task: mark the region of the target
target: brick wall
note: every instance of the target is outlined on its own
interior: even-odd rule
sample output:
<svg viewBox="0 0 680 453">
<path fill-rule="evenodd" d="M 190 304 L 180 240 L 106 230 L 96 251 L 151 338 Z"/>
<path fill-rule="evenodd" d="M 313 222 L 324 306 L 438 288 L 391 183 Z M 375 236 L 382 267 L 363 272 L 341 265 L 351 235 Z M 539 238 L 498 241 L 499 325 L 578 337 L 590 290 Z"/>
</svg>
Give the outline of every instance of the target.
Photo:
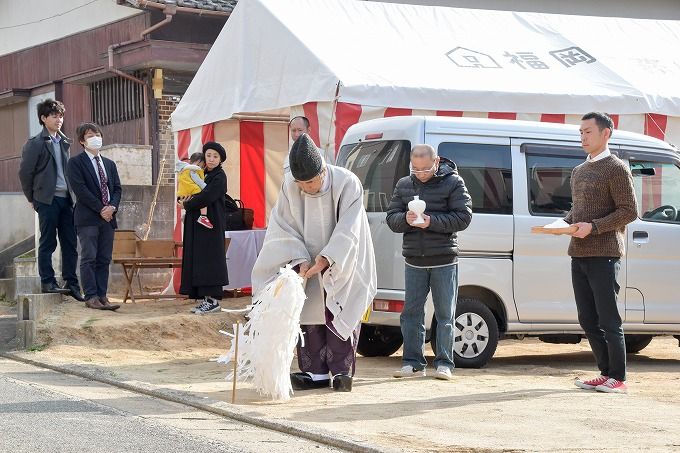
<svg viewBox="0 0 680 453">
<path fill-rule="evenodd" d="M 176 153 L 172 131 L 171 132 L 170 116 L 179 102 L 179 96 L 173 96 L 165 95 L 158 101 L 159 129 L 159 148 L 160 158 L 165 160 L 164 168 L 161 177 L 161 184 L 166 185 L 175 185 L 175 180 L 174 169 Z"/>
</svg>

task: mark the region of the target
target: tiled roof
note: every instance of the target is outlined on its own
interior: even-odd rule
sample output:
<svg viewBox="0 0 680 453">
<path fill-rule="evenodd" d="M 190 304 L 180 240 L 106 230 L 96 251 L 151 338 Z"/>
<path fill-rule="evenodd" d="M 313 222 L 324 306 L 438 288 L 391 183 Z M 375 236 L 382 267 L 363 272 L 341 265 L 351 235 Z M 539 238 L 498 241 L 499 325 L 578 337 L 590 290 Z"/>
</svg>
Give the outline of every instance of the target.
<svg viewBox="0 0 680 453">
<path fill-rule="evenodd" d="M 202 10 L 222 11 L 221 12 L 231 13 L 236 5 L 238 0 L 154 0 L 154 2 L 164 4 L 168 3 L 175 4 L 180 7 L 191 8 Z M 126 1 L 136 7 L 143 6 L 143 2 L 139 0 L 128 0 Z"/>
</svg>

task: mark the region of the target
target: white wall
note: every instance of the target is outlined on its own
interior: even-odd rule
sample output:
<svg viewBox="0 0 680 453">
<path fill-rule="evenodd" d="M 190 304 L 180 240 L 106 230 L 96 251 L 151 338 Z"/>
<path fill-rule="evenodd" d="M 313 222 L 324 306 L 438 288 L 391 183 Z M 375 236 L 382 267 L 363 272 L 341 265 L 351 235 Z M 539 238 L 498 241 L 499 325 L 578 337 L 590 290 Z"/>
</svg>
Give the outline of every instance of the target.
<svg viewBox="0 0 680 453">
<path fill-rule="evenodd" d="M 57 1 L 39 0 L 0 0 L 0 56 L 90 29 L 141 13 L 141 10 L 116 4 L 116 0 L 61 0 Z"/>
<path fill-rule="evenodd" d="M 34 234 L 34 221 L 35 213 L 28 203 L 23 193 L 0 193 L 0 208 L 4 215 L 0 216 L 0 250 L 3 250 L 10 246 L 27 238 Z"/>
<path fill-rule="evenodd" d="M 546 13 L 601 16 L 608 17 L 620 17 L 680 20 L 680 0 L 530 0 L 379 0 L 383 2 L 393 3 L 427 5 L 496 10 L 537 12 Z"/>
<path fill-rule="evenodd" d="M 29 98 L 28 103 L 28 118 L 27 118 L 29 126 L 29 137 L 33 137 L 42 131 L 42 127 L 38 118 L 37 113 L 37 105 L 41 102 L 48 98 L 55 99 L 55 91 L 51 91 L 46 93 L 36 95 Z"/>
</svg>

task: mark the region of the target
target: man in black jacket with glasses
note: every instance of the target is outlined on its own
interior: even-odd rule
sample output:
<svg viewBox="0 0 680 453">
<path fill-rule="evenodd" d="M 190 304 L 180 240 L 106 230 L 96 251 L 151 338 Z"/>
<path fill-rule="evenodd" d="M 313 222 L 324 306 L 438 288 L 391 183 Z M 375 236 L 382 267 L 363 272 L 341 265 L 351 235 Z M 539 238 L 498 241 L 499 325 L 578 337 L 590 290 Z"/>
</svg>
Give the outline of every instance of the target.
<svg viewBox="0 0 680 453">
<path fill-rule="evenodd" d="M 425 376 L 426 361 L 424 355 L 425 332 L 424 319 L 424 307 L 427 296 L 431 290 L 437 324 L 436 336 L 435 377 L 444 380 L 452 380 L 454 345 L 454 320 L 458 286 L 457 259 L 458 251 L 456 233 L 467 228 L 472 218 L 471 200 L 463 180 L 458 173 L 455 164 L 449 160 L 438 156 L 436 150 L 430 145 L 415 145 L 411 152 L 410 175 L 398 180 L 387 214 L 387 224 L 394 233 L 403 233 L 403 255 L 405 259 L 405 302 L 400 321 L 404 342 L 402 368 L 394 373 L 394 377 Z M 416 196 L 427 204 L 421 221 L 408 205 Z"/>
</svg>

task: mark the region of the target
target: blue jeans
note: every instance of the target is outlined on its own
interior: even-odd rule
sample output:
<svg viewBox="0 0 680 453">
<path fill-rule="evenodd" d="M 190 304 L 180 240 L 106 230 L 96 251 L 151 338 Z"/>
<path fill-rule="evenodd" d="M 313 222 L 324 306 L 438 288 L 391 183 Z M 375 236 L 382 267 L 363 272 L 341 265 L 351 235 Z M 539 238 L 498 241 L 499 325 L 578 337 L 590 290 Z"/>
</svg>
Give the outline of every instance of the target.
<svg viewBox="0 0 680 453">
<path fill-rule="evenodd" d="M 416 370 L 423 370 L 428 365 L 424 356 L 425 330 L 424 308 L 427 296 L 431 289 L 437 325 L 436 334 L 436 353 L 434 363 L 434 367 L 445 366 L 453 371 L 454 365 L 453 357 L 454 339 L 454 320 L 458 289 L 457 264 L 440 267 L 424 268 L 413 267 L 406 264 L 405 269 L 405 305 L 400 317 L 401 329 L 404 341 L 403 352 L 403 365 L 410 365 Z"/>
</svg>

